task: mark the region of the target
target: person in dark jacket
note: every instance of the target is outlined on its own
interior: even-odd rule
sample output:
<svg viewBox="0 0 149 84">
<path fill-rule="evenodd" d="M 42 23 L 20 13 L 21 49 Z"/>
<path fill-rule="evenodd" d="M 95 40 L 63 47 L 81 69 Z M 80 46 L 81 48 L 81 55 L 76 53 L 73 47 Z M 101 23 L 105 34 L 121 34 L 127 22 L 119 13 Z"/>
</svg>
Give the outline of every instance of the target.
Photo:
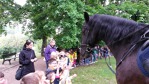
<svg viewBox="0 0 149 84">
<path fill-rule="evenodd" d="M 109 53 L 108 55 L 109 51 L 107 47 L 104 47 L 103 50 L 104 56 L 106 59 L 109 55 Z"/>
<path fill-rule="evenodd" d="M 34 62 L 37 61 L 37 60 L 34 50 L 32 49 L 33 45 L 33 41 L 29 40 L 27 40 L 23 47 L 23 50 L 20 52 L 19 57 L 19 62 L 23 67 L 22 77 L 27 74 L 33 72 L 35 72 Z"/>
<path fill-rule="evenodd" d="M 56 52 L 56 48 L 57 49 L 55 45 L 55 43 L 56 45 L 55 40 L 51 40 L 49 46 L 48 44 L 44 52 L 44 55 L 46 63 L 46 67 L 48 70 L 48 62 L 50 59 L 51 58 L 51 54 L 52 52 Z"/>
</svg>

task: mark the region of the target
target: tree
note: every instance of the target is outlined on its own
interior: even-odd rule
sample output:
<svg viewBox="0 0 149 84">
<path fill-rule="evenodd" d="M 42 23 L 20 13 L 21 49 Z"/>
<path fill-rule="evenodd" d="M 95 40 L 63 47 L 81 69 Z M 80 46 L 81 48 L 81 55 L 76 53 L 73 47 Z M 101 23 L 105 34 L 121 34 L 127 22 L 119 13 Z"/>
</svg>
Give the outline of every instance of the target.
<svg viewBox="0 0 149 84">
<path fill-rule="evenodd" d="M 90 15 L 97 14 L 107 14 L 121 17 L 131 19 L 133 19 L 133 14 L 136 18 L 137 11 L 139 11 L 139 15 L 138 15 L 136 20 L 140 22 L 148 23 L 149 21 L 148 12 L 149 14 L 148 1 L 149 0 L 138 1 L 140 0 L 109 0 L 109 4 L 107 4 L 106 0 L 74 0 L 27 0 L 27 4 L 22 7 L 15 3 L 13 3 L 13 0 L 1 0 L 0 3 L 1 9 L 0 14 L 1 19 L 0 20 L 5 20 L 0 22 L 0 27 L 5 25 L 3 24 L 10 22 L 10 20 L 15 20 L 19 21 L 24 24 L 26 24 L 29 20 L 30 24 L 28 25 L 29 31 L 26 33 L 30 33 L 35 40 L 38 39 L 42 39 L 42 56 L 43 54 L 43 48 L 47 45 L 47 41 L 49 38 L 53 38 L 56 40 L 58 47 L 65 48 L 70 48 L 74 47 L 79 46 L 81 38 L 81 30 L 84 19 L 83 16 L 83 12 L 87 11 Z M 4 16 L 5 14 L 5 18 L 1 18 Z M 1 32 L 2 28 L 0 28 Z"/>
<path fill-rule="evenodd" d="M 55 38 L 57 41 L 58 46 L 62 47 L 63 48 L 70 48 L 78 46 L 80 42 L 80 38 L 79 40 L 81 32 L 81 31 L 83 20 L 83 15 L 85 4 L 78 0 L 77 1 L 67 0 L 68 1 L 64 1 L 60 3 L 57 7 L 59 9 L 55 10 L 57 11 L 56 17 L 61 17 L 61 18 L 56 20 L 59 22 L 58 26 L 60 26 L 61 30 L 62 30 L 60 34 L 56 35 Z M 68 4 L 70 5 L 65 5 Z M 63 44 L 65 45 L 62 45 Z"/>
<path fill-rule="evenodd" d="M 20 20 L 20 15 L 22 11 L 20 11 L 21 7 L 21 6 L 13 2 L 13 0 L 1 0 L 0 3 L 0 34 L 2 34 L 4 32 L 6 34 L 4 27 L 6 27 L 6 24 L 11 24 L 12 21 L 16 21 Z"/>
<path fill-rule="evenodd" d="M 121 1 L 122 2 L 118 4 L 112 3 L 111 3 L 104 8 L 109 11 L 107 11 L 107 14 L 121 17 L 129 19 L 133 19 L 132 16 L 136 14 L 138 10 L 139 15 L 140 16 L 136 18 L 138 18 L 137 21 L 139 22 L 148 23 L 149 18 L 148 20 L 147 16 L 148 18 L 148 14 L 147 13 L 149 12 L 149 8 L 148 7 L 144 1 L 140 1 L 136 0 L 135 2 L 135 0 L 123 1 L 125 0 Z"/>
<path fill-rule="evenodd" d="M 52 0 L 48 1 L 46 0 L 42 1 L 38 0 L 39 1 L 32 0 L 28 0 L 26 5 L 22 8 L 24 11 L 25 17 L 30 19 L 32 24 L 30 26 L 32 35 L 34 39 L 42 39 L 43 43 L 42 44 L 42 52 L 43 54 L 43 49 L 47 44 L 47 40 L 50 36 L 51 37 L 55 39 L 56 39 L 57 44 L 59 47 L 66 48 L 70 48 L 77 45 L 79 43 L 79 39 L 76 37 L 80 35 L 82 25 L 83 17 L 83 9 L 84 5 L 81 1 L 63 0 Z M 56 30 L 57 30 L 60 29 L 62 30 L 58 33 L 60 34 L 56 34 Z"/>
</svg>

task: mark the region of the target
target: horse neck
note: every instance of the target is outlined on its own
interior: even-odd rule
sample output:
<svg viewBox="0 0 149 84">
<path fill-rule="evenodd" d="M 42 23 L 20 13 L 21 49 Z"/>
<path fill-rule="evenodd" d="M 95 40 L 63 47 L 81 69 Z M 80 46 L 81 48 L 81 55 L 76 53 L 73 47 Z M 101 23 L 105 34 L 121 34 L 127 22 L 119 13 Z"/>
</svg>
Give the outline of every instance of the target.
<svg viewBox="0 0 149 84">
<path fill-rule="evenodd" d="M 118 45 L 108 46 L 110 50 L 114 56 L 116 60 L 116 63 L 120 61 L 124 55 L 126 53 L 127 53 L 131 46 L 130 44 L 126 44 L 124 45 Z M 132 51 L 135 52 L 138 50 L 136 49 L 134 50 Z M 130 56 L 130 55 L 129 54 L 129 56 Z"/>
<path fill-rule="evenodd" d="M 124 53 L 128 52 L 128 49 L 129 51 L 131 47 L 135 45 L 136 45 L 134 48 L 133 53 L 135 53 L 134 57 L 135 55 L 136 57 L 136 54 L 140 48 L 146 40 L 142 41 L 140 40 L 141 36 L 142 35 L 143 35 L 146 30 L 147 32 L 147 29 L 146 29 L 142 31 L 140 31 L 132 36 L 131 42 L 127 43 L 127 40 L 129 39 L 124 39 L 120 41 L 116 41 L 113 45 L 108 45 L 108 46 L 113 54 L 116 60 L 120 60 L 124 54 Z M 105 40 L 105 41 L 107 45 L 110 41 L 109 40 Z M 135 43 L 138 42 L 137 44 Z"/>
<path fill-rule="evenodd" d="M 134 56 L 134 59 L 136 57 L 138 52 L 140 48 L 144 42 L 139 42 L 141 43 L 136 44 L 137 45 L 132 49 L 131 50 L 129 49 L 133 47 L 132 46 L 136 45 L 134 43 L 133 45 L 131 44 L 124 44 L 124 43 L 112 45 L 113 46 L 108 46 L 110 50 L 114 56 L 115 60 L 116 58 L 116 63 L 120 62 L 120 61 L 127 52 L 128 54 L 129 50 L 131 51 L 130 52 L 128 55 L 129 56 L 125 56 L 127 57 Z"/>
</svg>

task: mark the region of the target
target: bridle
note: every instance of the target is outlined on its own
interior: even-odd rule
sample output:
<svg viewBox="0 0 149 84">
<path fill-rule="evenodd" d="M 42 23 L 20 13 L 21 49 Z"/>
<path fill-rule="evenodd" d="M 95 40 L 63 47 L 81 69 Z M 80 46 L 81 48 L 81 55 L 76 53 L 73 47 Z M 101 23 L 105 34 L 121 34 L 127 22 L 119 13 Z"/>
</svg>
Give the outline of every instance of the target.
<svg viewBox="0 0 149 84">
<path fill-rule="evenodd" d="M 83 56 L 84 56 L 86 52 L 90 52 L 91 50 L 91 48 L 89 44 L 88 43 L 86 44 L 82 43 L 84 44 L 81 43 L 81 48 L 82 46 L 86 47 L 86 49 L 84 53 L 83 52 Z M 87 36 L 85 40 L 87 43 L 87 40 L 89 36 L 89 31 L 90 33 L 89 29 L 86 28 L 87 34 Z"/>
<path fill-rule="evenodd" d="M 132 47 L 128 48 L 130 49 L 126 51 L 123 55 L 118 63 L 117 62 L 116 69 L 120 66 L 120 65 L 131 52 L 132 54 L 132 52 L 135 48 L 137 44 L 148 39 L 149 39 L 149 37 L 148 37 L 145 35 L 149 33 L 149 30 L 147 30 L 140 38 L 137 42 L 133 43 L 134 44 L 130 46 Z M 120 39 L 110 43 L 111 44 L 107 44 L 107 46 L 113 45 L 114 44 L 127 38 L 133 35 L 143 29 L 145 29 L 149 27 L 149 25 L 146 26 L 135 31 L 122 38 L 120 38 Z M 106 58 L 105 59 L 106 63 L 110 70 L 115 74 L 117 73 L 112 69 L 110 61 L 108 65 Z M 91 48 L 88 43 L 86 44 L 81 44 L 81 46 L 85 46 L 86 48 L 85 53 L 84 51 L 83 56 L 87 51 L 88 53 L 87 48 Z M 89 30 L 88 29 L 87 37 L 86 38 L 86 42 L 87 40 L 87 39 L 89 35 L 88 34 L 89 34 Z"/>
</svg>

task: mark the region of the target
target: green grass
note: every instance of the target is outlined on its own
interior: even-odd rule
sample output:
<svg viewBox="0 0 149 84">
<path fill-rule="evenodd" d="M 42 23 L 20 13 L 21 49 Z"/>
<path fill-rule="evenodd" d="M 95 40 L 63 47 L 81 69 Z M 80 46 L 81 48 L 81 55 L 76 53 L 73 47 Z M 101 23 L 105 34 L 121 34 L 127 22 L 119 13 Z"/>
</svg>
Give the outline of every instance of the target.
<svg viewBox="0 0 149 84">
<path fill-rule="evenodd" d="M 80 66 L 73 69 L 72 69 L 70 74 L 72 74 L 76 73 L 77 75 L 77 77 L 73 79 L 72 78 L 72 83 L 75 84 L 116 84 L 116 80 L 115 76 L 111 71 L 106 64 L 104 59 L 100 60 L 99 58 L 98 62 L 95 63 L 90 65 Z M 114 57 L 109 58 L 111 59 L 110 62 L 111 60 L 112 67 L 114 67 L 113 69 L 115 70 L 115 61 Z"/>
</svg>

